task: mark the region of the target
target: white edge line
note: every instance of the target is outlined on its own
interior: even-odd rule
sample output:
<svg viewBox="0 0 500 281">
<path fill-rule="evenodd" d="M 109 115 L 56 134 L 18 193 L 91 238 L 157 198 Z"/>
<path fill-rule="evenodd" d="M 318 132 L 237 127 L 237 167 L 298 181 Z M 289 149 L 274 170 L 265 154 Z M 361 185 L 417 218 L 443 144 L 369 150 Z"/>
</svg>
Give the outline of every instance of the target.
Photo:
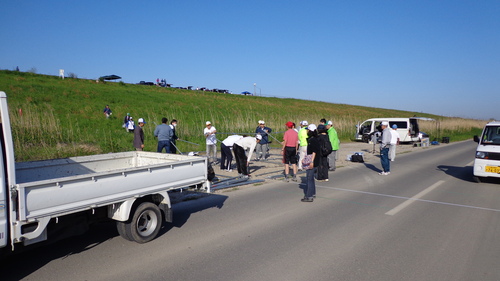
<svg viewBox="0 0 500 281">
<path fill-rule="evenodd" d="M 400 211 L 407 207 L 418 199 L 419 199 L 436 188 L 444 182 L 445 181 L 441 180 L 430 186 L 416 195 L 410 198 L 396 207 L 389 211 L 384 214 L 388 215 L 392 215 L 391 216 L 396 214 Z"/>
</svg>

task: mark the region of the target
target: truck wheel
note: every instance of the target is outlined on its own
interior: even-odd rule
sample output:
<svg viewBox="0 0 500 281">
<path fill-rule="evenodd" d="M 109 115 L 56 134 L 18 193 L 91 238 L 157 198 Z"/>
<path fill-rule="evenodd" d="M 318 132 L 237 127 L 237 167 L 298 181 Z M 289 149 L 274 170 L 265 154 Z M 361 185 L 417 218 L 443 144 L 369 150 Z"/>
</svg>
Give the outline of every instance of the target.
<svg viewBox="0 0 500 281">
<path fill-rule="evenodd" d="M 116 224 L 117 230 L 120 236 L 125 239 L 129 241 L 133 241 L 133 239 L 129 237 L 127 233 L 126 228 L 127 223 L 125 222 L 120 221 L 116 221 Z"/>
<path fill-rule="evenodd" d="M 144 243 L 148 242 L 152 240 L 156 237 L 159 232 L 162 225 L 162 217 L 161 212 L 158 206 L 150 202 L 146 202 L 139 205 L 135 211 L 131 221 L 125 224 L 125 228 L 127 236 L 133 241 L 140 243 Z"/>
<path fill-rule="evenodd" d="M 362 142 L 367 143 L 369 143 L 369 137 L 367 135 L 363 135 L 362 138 Z"/>
</svg>

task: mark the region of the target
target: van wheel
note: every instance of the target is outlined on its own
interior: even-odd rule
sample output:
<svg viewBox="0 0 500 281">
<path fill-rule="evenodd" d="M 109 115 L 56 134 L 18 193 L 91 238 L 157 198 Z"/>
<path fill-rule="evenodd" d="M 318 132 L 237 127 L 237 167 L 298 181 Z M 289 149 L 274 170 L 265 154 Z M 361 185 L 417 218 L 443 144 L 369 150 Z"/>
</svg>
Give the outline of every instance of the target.
<svg viewBox="0 0 500 281">
<path fill-rule="evenodd" d="M 131 221 L 125 224 L 125 228 L 126 234 L 132 241 L 139 243 L 145 243 L 150 241 L 154 239 L 158 234 L 162 225 L 162 217 L 161 212 L 158 206 L 150 202 L 146 202 L 139 205 L 135 211 Z"/>
<path fill-rule="evenodd" d="M 362 138 L 362 142 L 367 143 L 369 143 L 369 137 L 367 135 L 363 135 Z"/>
</svg>

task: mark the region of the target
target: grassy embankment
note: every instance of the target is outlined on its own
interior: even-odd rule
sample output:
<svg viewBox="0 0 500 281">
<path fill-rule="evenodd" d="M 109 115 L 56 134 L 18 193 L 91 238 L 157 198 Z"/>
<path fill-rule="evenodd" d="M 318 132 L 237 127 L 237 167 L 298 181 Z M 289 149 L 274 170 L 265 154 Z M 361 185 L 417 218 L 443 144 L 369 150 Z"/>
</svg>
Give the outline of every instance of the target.
<svg viewBox="0 0 500 281">
<path fill-rule="evenodd" d="M 153 135 L 155 123 L 160 123 L 162 117 L 180 120 L 176 131 L 181 139 L 200 144 L 198 146 L 178 141 L 178 146 L 181 151 L 204 151 L 204 139 L 202 133 L 206 121 L 210 120 L 220 133 L 254 133 L 258 120 L 263 119 L 275 132 L 284 131 L 284 125 L 288 120 L 297 123 L 303 119 L 316 124 L 321 118 L 332 119 L 343 143 L 353 138 L 356 123 L 372 117 L 407 117 L 414 115 L 433 118 L 440 121 L 438 127 L 435 122 L 421 122 L 421 129 L 434 137 L 449 136 L 452 141 L 467 139 L 479 133 L 486 121 L 457 118 L 452 118 L 414 112 L 290 99 L 245 96 L 203 92 L 117 83 L 99 83 L 89 80 L 67 78 L 63 80 L 58 77 L 11 71 L 0 71 L 0 91 L 5 91 L 8 97 L 17 161 L 26 161 L 132 150 L 133 134 L 127 132 L 121 127 L 125 113 L 130 113 L 136 120 L 141 117 L 146 119 L 147 124 L 144 128 L 146 137 L 145 150 L 156 151 L 156 141 Z M 111 118 L 106 119 L 101 111 L 107 103 L 114 112 Z M 275 134 L 276 139 L 281 139 L 283 134 Z M 222 139 L 227 135 L 220 134 L 217 138 Z"/>
</svg>

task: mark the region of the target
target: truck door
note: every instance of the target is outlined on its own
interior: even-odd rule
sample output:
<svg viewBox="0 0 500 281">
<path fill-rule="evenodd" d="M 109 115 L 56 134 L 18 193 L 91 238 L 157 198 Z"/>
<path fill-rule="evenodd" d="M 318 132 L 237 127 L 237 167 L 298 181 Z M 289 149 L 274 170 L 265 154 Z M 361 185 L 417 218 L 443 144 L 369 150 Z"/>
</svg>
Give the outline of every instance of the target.
<svg viewBox="0 0 500 281">
<path fill-rule="evenodd" d="M 370 133 L 374 132 L 373 131 L 373 124 L 374 122 L 370 120 L 368 120 L 364 122 L 359 126 L 358 127 L 357 138 L 358 140 L 362 140 L 364 142 L 368 142 L 370 138 Z"/>
<path fill-rule="evenodd" d="M 5 163 L 3 144 L 3 134 L 1 128 L 0 131 L 0 152 L 2 157 L 0 157 L 0 249 L 6 246 L 8 242 L 8 228 L 7 230 L 8 224 L 8 220 L 7 195 L 7 181 L 5 175 L 5 171 L 4 167 Z M 0 128 L 2 125 L 0 117 Z"/>
<path fill-rule="evenodd" d="M 418 137 L 419 133 L 419 129 L 418 120 L 416 119 L 410 118 L 410 127 L 409 131 L 411 138 Z"/>
</svg>

